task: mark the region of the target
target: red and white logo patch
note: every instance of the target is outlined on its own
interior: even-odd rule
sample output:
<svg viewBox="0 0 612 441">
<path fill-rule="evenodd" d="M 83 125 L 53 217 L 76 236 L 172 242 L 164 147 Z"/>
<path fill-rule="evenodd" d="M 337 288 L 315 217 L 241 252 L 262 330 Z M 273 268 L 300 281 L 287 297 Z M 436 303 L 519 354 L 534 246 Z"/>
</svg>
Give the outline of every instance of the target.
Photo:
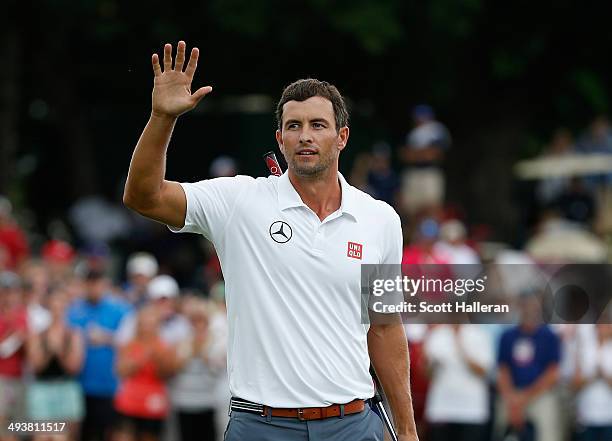
<svg viewBox="0 0 612 441">
<path fill-rule="evenodd" d="M 362 258 L 362 248 L 363 248 L 362 244 L 352 242 L 348 242 L 347 258 L 348 257 L 349 257 L 361 260 Z"/>
</svg>

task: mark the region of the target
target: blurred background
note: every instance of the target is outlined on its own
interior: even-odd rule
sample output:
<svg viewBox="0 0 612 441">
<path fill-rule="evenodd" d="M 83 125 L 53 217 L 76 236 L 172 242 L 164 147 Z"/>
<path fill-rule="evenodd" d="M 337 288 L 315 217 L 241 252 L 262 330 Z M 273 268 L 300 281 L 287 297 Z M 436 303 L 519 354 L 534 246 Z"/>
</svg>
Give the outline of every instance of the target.
<svg viewBox="0 0 612 441">
<path fill-rule="evenodd" d="M 178 123 L 168 155 L 167 178 L 186 182 L 233 174 L 268 175 L 261 155 L 275 147 L 273 110 L 284 86 L 299 78 L 314 77 L 334 83 L 345 96 L 351 111 L 351 137 L 339 166 L 350 183 L 393 205 L 402 217 L 405 239 L 404 263 L 609 263 L 612 232 L 612 130 L 610 119 L 612 66 L 607 57 L 612 45 L 605 5 L 559 1 L 539 2 L 354 0 L 350 1 L 209 0 L 175 5 L 159 1 L 67 0 L 7 1 L 2 4 L 0 43 L 3 62 L 0 71 L 0 327 L 0 419 L 16 422 L 11 410 L 29 418 L 71 420 L 70 438 L 104 439 L 100 427 L 113 427 L 113 436 L 183 439 L 205 431 L 193 421 L 206 421 L 209 439 L 223 435 L 225 404 L 223 278 L 212 246 L 199 236 L 176 235 L 122 207 L 121 196 L 132 150 L 149 114 L 152 83 L 151 54 L 181 39 L 200 48 L 201 58 L 193 86 L 212 85 L 215 91 Z M 461 332 L 407 326 L 413 357 L 415 403 L 423 440 L 457 439 L 474 424 L 483 432 L 466 432 L 465 439 L 492 439 L 497 424 L 500 439 L 565 439 L 612 440 L 612 333 L 605 325 L 555 328 L 489 329 L 490 357 L 481 358 L 479 371 L 461 350 L 451 360 L 443 357 Z M 463 381 L 431 366 L 463 366 L 467 377 L 486 392 L 469 399 L 457 392 L 458 408 L 477 402 L 469 416 L 435 404 L 452 402 L 441 385 Z M 155 393 L 168 403 L 152 413 L 133 407 L 134 386 L 147 363 L 159 363 Z M 73 396 L 73 405 L 56 415 L 57 405 L 33 405 Z M 506 278 L 519 303 L 527 295 L 509 273 Z M 541 359 L 535 376 L 513 369 Z M 466 342 L 485 348 L 477 331 L 465 331 Z M 538 407 L 519 425 L 516 408 Z M 507 366 L 511 379 L 500 386 L 497 366 Z M 135 367 L 121 361 L 144 352 L 142 364 Z M 537 392 L 524 403 L 519 392 L 535 384 Z M 506 409 L 516 424 L 506 424 L 495 408 Z M 151 307 L 155 320 L 141 320 L 140 310 Z M 197 396 L 189 396 L 194 384 L 201 385 Z M 534 356 L 552 345 L 560 349 Z"/>
</svg>

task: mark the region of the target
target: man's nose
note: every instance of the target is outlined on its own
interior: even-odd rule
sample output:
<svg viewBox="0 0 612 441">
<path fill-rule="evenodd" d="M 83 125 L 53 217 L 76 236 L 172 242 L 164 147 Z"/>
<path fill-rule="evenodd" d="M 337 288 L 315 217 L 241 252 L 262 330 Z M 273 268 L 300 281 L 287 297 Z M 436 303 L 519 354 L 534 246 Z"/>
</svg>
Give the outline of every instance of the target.
<svg viewBox="0 0 612 441">
<path fill-rule="evenodd" d="M 301 144 L 311 144 L 313 141 L 313 139 L 311 131 L 307 128 L 303 128 L 300 134 L 300 138 L 299 140 Z"/>
</svg>

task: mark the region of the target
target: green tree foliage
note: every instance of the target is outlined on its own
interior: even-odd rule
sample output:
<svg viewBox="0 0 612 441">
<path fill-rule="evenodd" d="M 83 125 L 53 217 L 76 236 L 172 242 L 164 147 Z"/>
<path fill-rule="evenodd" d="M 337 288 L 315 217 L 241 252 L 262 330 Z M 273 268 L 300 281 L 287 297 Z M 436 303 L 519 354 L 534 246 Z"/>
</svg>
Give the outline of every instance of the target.
<svg viewBox="0 0 612 441">
<path fill-rule="evenodd" d="M 566 0 L 544 2 L 477 0 L 207 0 L 174 4 L 160 0 L 122 2 L 118 0 L 40 0 L 36 2 L 9 1 L 4 3 L 2 19 L 15 25 L 0 27 L 1 38 L 19 38 L 19 56 L 13 55 L 19 75 L 6 76 L 19 96 L 5 94 L 19 114 L 2 132 L 12 153 L 4 156 L 16 159 L 36 151 L 43 164 L 51 164 L 50 145 L 67 166 L 57 184 L 57 194 L 72 195 L 106 188 L 124 173 L 132 141 L 148 104 L 151 80 L 149 57 L 153 51 L 160 51 L 163 43 L 184 39 L 201 47 L 202 58 L 196 82 L 214 84 L 217 96 L 257 93 L 277 96 L 282 86 L 301 76 L 318 76 L 337 83 L 355 105 L 354 110 L 368 109 L 368 122 L 387 132 L 389 141 L 399 142 L 410 126 L 409 109 L 418 102 L 432 103 L 453 134 L 456 144 L 450 155 L 457 185 L 451 185 L 454 198 L 466 201 L 479 180 L 469 181 L 481 162 L 498 170 L 508 170 L 513 160 L 521 156 L 521 134 L 541 142 L 558 124 L 579 131 L 595 114 L 609 111 L 612 70 L 608 55 L 612 41 L 605 4 L 584 5 Z M 32 101 L 47 103 L 49 111 L 45 120 L 39 121 L 27 112 Z M 509 189 L 497 180 L 512 178 L 504 171 L 492 174 L 489 188 Z M 201 137 L 200 125 L 182 131 L 189 139 Z M 206 136 L 222 138 L 212 127 Z M 108 140 L 114 129 L 119 143 Z"/>
</svg>

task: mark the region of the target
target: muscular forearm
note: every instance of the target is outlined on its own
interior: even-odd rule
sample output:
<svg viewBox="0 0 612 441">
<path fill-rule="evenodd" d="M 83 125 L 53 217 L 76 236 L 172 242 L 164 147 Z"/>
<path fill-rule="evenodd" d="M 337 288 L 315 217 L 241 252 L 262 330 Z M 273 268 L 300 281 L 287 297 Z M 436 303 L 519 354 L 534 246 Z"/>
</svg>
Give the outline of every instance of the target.
<svg viewBox="0 0 612 441">
<path fill-rule="evenodd" d="M 407 342 L 402 324 L 394 324 L 392 325 L 372 325 L 368 334 L 368 343 L 370 358 L 378 376 L 392 411 L 396 428 L 399 435 L 416 435 L 416 430 L 413 413 L 409 377 L 409 362 Z"/>
<path fill-rule="evenodd" d="M 124 203 L 135 210 L 144 209 L 154 206 L 161 194 L 161 190 L 164 183 L 166 151 L 176 122 L 176 117 L 152 114 L 137 144 L 133 154 L 125 187 L 124 196 Z"/>
</svg>

